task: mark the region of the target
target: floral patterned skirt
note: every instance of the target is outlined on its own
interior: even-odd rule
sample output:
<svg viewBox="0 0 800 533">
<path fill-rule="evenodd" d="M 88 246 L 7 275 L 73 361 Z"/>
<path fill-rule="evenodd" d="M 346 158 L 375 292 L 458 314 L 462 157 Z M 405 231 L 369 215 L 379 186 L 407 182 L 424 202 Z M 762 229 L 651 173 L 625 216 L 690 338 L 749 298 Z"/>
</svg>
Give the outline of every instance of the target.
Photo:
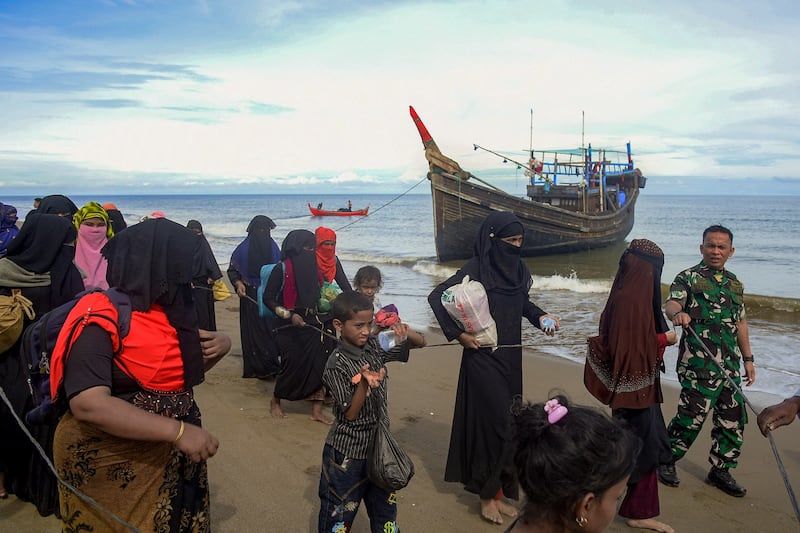
<svg viewBox="0 0 800 533">
<path fill-rule="evenodd" d="M 164 532 L 206 532 L 210 530 L 208 481 L 206 462 L 195 463 L 169 443 L 136 441 L 114 437 L 88 424 L 79 422 L 68 411 L 61 420 L 56 431 L 54 446 L 55 465 L 60 477 L 79 491 L 95 500 L 102 507 L 141 531 Z M 67 487 L 59 485 L 60 505 L 64 532 L 93 531 L 115 531 L 126 532 L 130 530 L 107 513 L 85 502 Z"/>
</svg>

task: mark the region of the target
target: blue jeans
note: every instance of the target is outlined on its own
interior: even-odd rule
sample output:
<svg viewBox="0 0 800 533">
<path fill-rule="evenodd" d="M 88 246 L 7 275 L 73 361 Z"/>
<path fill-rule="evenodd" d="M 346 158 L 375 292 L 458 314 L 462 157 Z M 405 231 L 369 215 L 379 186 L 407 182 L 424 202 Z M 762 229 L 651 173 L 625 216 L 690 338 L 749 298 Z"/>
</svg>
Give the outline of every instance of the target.
<svg viewBox="0 0 800 533">
<path fill-rule="evenodd" d="M 322 471 L 320 476 L 319 493 L 321 504 L 318 522 L 318 533 L 346 533 L 350 531 L 362 500 L 364 501 L 370 520 L 370 529 L 372 533 L 400 533 L 396 523 L 397 512 L 395 492 L 386 490 L 372 484 L 366 476 L 366 459 L 349 459 L 326 443 L 323 450 Z"/>
</svg>

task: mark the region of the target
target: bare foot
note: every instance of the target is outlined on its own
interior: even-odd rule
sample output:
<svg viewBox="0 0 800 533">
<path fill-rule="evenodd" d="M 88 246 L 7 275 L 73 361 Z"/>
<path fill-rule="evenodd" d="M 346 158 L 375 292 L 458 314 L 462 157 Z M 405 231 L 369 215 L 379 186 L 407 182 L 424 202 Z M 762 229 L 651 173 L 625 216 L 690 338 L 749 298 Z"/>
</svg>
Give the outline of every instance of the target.
<svg viewBox="0 0 800 533">
<path fill-rule="evenodd" d="M 503 501 L 504 500 L 495 500 L 496 505 L 499 512 L 509 517 L 514 518 L 518 517 L 518 510 L 514 506 Z"/>
<path fill-rule="evenodd" d="M 311 420 L 320 422 L 327 425 L 332 425 L 334 420 L 330 418 L 321 413 L 312 413 L 309 418 Z"/>
<path fill-rule="evenodd" d="M 289 417 L 284 414 L 280 405 L 280 401 L 272 397 L 270 404 L 271 415 L 273 418 L 284 419 Z"/>
<path fill-rule="evenodd" d="M 674 533 L 674 529 L 670 526 L 654 519 L 629 519 L 625 522 L 629 527 L 641 529 L 648 529 L 664 533 Z"/>
<path fill-rule="evenodd" d="M 481 517 L 492 524 L 499 525 L 503 524 L 503 520 L 500 514 L 496 500 L 492 499 L 486 500 L 482 499 L 480 500 L 481 508 Z"/>
</svg>

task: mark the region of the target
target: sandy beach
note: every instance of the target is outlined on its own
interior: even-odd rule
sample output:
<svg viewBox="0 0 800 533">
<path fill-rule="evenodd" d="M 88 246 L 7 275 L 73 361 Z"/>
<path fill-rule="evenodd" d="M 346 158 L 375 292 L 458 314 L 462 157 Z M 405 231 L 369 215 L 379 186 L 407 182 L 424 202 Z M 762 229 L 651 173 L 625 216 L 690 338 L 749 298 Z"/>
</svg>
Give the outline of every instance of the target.
<svg viewBox="0 0 800 533">
<path fill-rule="evenodd" d="M 205 426 L 221 440 L 220 452 L 209 461 L 214 532 L 314 532 L 319 501 L 317 494 L 322 447 L 328 427 L 308 419 L 310 408 L 305 402 L 283 402 L 288 419 L 271 419 L 268 407 L 274 381 L 241 378 L 242 366 L 238 327 L 238 302 L 233 298 L 216 304 L 218 328 L 232 336 L 232 352 L 206 375 L 206 381 L 195 390 Z M 390 408 L 393 430 L 414 460 L 417 473 L 409 486 L 398 493 L 399 525 L 403 532 L 499 532 L 504 529 L 481 521 L 477 497 L 463 491 L 460 485 L 442 481 L 460 358 L 460 347 L 453 345 L 413 350 L 410 363 L 391 365 Z M 660 487 L 663 520 L 678 531 L 781 532 L 800 530 L 769 444 L 757 430 L 754 415 L 750 415 L 743 452 L 734 477 L 749 490 L 745 498 L 732 498 L 705 483 L 710 428 L 706 427 L 686 458 L 678 463 L 680 488 Z M 598 405 L 583 387 L 583 366 L 530 351 L 524 359 L 525 399 L 542 402 L 554 388 L 564 390 L 574 402 Z M 60 531 L 60 522 L 52 517 L 40 518 L 32 505 L 10 498 L 0 501 L 0 530 L 24 533 Z M 800 489 L 800 422 L 776 431 L 774 438 L 794 489 Z M 664 418 L 674 415 L 678 389 L 665 385 Z M 368 520 L 363 506 L 352 531 L 368 531 Z M 634 531 L 617 518 L 608 530 L 613 532 Z M 433 332 L 425 332 L 430 345 L 445 341 Z"/>
</svg>

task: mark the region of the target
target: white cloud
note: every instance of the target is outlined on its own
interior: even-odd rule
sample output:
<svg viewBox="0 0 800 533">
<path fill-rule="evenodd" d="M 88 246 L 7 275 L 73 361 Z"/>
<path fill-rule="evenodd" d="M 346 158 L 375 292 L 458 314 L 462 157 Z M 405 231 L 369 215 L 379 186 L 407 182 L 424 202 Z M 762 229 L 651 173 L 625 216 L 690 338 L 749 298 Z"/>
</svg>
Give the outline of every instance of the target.
<svg viewBox="0 0 800 533">
<path fill-rule="evenodd" d="M 754 32 L 746 7 L 710 4 L 676 3 L 658 8 L 618 1 L 596 9 L 566 1 L 535 9 L 525 2 L 408 3 L 335 8 L 323 3 L 222 4 L 208 0 L 197 5 L 198 18 L 173 6 L 162 14 L 161 28 L 175 22 L 174 35 L 155 32 L 144 24 L 149 3 L 138 5 L 128 31 L 119 36 L 102 25 L 123 19 L 129 5 L 116 3 L 112 14 L 97 6 L 82 35 L 67 21 L 41 19 L 46 13 L 11 16 L 0 30 L 0 67 L 15 75 L 0 83 L 0 112 L 6 118 L 0 128 L 0 162 L 5 170 L 24 172 L 29 157 L 51 164 L 37 179 L 39 185 L 58 178 L 58 165 L 98 173 L 175 176 L 176 183 L 268 183 L 293 187 L 323 183 L 411 184 L 427 171 L 420 143 L 406 108 L 414 104 L 442 150 L 475 171 L 497 167 L 498 159 L 471 151 L 472 142 L 503 150 L 524 150 L 530 144 L 530 108 L 534 109 L 534 147 L 544 148 L 578 147 L 583 126 L 587 143 L 620 148 L 630 139 L 640 167 L 650 175 L 775 176 L 797 177 L 798 142 L 786 120 L 800 116 L 796 89 L 800 84 L 794 58 L 785 57 L 797 9 L 773 15 L 768 3 L 760 12 L 770 23 L 771 32 Z M 70 76 L 51 72 L 36 92 L 12 89 L 10 80 L 53 67 Z M 743 156 L 735 165 L 715 160 L 715 152 Z M 210 26 L 212 16 L 225 16 L 226 27 Z M 105 107 L 86 107 L 84 100 L 105 101 Z"/>
</svg>

